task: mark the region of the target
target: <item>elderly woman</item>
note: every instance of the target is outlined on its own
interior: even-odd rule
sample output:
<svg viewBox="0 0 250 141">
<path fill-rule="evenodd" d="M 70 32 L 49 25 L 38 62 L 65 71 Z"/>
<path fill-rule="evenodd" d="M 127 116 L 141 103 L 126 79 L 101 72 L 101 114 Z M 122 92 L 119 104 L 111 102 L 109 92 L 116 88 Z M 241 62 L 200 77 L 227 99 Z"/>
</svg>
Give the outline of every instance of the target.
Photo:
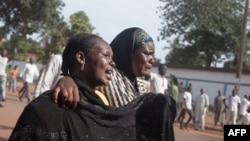
<svg viewBox="0 0 250 141">
<path fill-rule="evenodd" d="M 132 28 L 128 28 L 124 30 L 116 36 L 113 40 L 110 45 L 114 54 L 114 61 L 116 65 L 116 69 L 112 72 L 111 79 L 108 86 L 102 87 L 98 87 L 97 89 L 102 92 L 109 101 L 110 105 L 118 107 L 125 105 L 143 93 L 142 90 L 147 88 L 147 82 L 136 78 L 141 77 L 148 76 L 154 62 L 154 57 L 153 57 L 155 50 L 155 46 L 153 41 L 151 37 L 141 28 L 134 27 Z M 68 77 L 63 77 L 59 82 L 55 90 L 54 99 L 56 103 L 58 96 L 59 92 L 61 92 L 65 101 L 66 99 L 65 105 L 67 106 L 73 102 L 74 108 L 76 105 L 76 103 L 79 99 L 78 90 L 72 79 Z M 144 90 L 148 92 L 150 90 Z"/>
<path fill-rule="evenodd" d="M 46 140 L 57 141 L 100 141 L 135 141 L 139 140 L 144 141 L 173 141 L 174 139 L 172 123 L 167 121 L 173 121 L 174 117 L 171 113 L 172 106 L 176 104 L 174 102 L 170 97 L 163 95 L 146 94 L 136 98 L 125 106 L 118 108 L 109 105 L 102 93 L 96 93 L 95 88 L 103 85 L 107 85 L 111 79 L 111 74 L 113 70 L 114 64 L 112 59 L 113 53 L 111 48 L 103 39 L 98 36 L 90 34 L 80 34 L 69 40 L 63 53 L 63 57 L 62 72 L 70 77 L 78 87 L 80 100 L 75 110 L 68 110 L 52 102 L 50 97 L 53 93 L 51 90 L 44 93 L 27 105 L 18 120 L 8 141 L 26 140 L 33 141 L 42 141 Z"/>
</svg>

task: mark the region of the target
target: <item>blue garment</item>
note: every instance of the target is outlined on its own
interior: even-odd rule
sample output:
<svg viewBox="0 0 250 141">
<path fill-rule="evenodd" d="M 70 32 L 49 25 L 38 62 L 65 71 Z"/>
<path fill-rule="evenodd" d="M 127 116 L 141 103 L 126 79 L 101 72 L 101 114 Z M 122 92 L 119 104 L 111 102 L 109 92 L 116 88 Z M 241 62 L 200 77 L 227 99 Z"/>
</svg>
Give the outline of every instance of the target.
<svg viewBox="0 0 250 141">
<path fill-rule="evenodd" d="M 16 85 L 17 81 L 16 78 L 11 78 L 10 82 L 12 90 L 12 91 L 16 91 Z"/>
</svg>

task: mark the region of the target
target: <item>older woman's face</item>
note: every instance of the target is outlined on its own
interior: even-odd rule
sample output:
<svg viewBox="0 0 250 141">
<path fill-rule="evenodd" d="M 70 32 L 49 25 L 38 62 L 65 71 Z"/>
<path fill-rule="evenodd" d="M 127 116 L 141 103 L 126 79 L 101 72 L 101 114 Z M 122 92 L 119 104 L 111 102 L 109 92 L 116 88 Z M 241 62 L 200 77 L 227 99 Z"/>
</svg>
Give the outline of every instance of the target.
<svg viewBox="0 0 250 141">
<path fill-rule="evenodd" d="M 114 66 L 114 63 L 112 59 L 113 57 L 113 53 L 111 48 L 107 43 L 100 39 L 96 39 L 97 41 L 96 45 L 92 49 L 89 53 L 86 58 L 85 63 L 84 71 L 87 72 L 84 74 L 88 74 L 85 77 L 88 82 L 90 85 L 95 86 L 103 85 L 107 85 L 109 81 L 111 78 L 111 74 L 113 70 Z"/>
<path fill-rule="evenodd" d="M 150 72 L 151 69 L 154 62 L 154 58 L 153 57 L 155 50 L 155 46 L 153 42 L 150 42 L 140 47 L 136 50 L 135 51 L 132 56 L 132 68 L 134 73 L 136 77 L 147 76 Z"/>
</svg>

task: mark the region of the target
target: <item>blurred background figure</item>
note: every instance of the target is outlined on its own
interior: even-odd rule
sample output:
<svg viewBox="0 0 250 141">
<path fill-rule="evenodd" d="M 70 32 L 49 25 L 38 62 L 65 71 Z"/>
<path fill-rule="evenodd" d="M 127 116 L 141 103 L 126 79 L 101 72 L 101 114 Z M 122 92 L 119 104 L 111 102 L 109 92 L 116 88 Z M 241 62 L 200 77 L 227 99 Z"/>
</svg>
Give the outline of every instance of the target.
<svg viewBox="0 0 250 141">
<path fill-rule="evenodd" d="M 239 118 L 237 119 L 237 123 L 241 125 L 243 124 L 243 120 L 247 112 L 247 109 L 250 105 L 250 101 L 249 103 L 248 97 L 249 96 L 245 95 L 244 96 L 242 99 L 240 108 L 239 113 Z"/>
<path fill-rule="evenodd" d="M 10 78 L 9 82 L 8 91 L 12 90 L 13 94 L 14 93 L 16 92 L 16 88 L 17 78 L 19 72 L 18 67 L 16 64 L 12 70 L 10 70 Z"/>
<path fill-rule="evenodd" d="M 180 111 L 179 108 L 179 103 L 178 99 L 179 95 L 179 91 L 178 84 L 179 86 L 178 79 L 176 77 L 172 77 L 170 83 L 170 88 L 169 93 L 171 97 L 174 97 L 172 98 L 176 101 L 177 105 L 176 103 L 177 116 L 178 115 Z"/>
<path fill-rule="evenodd" d="M 243 125 L 250 125 L 250 105 L 249 105 L 246 110 L 246 112 L 243 118 Z M 247 97 L 249 104 L 250 102 L 250 94 L 248 98 Z"/>
<path fill-rule="evenodd" d="M 195 117 L 195 127 L 197 130 L 204 131 L 205 129 L 205 121 L 208 105 L 209 107 L 209 98 L 207 94 L 205 93 L 203 88 L 200 89 L 200 94 L 196 97 L 196 101 L 194 102 L 196 102 L 195 106 L 196 104 Z"/>
<path fill-rule="evenodd" d="M 1 82 L 0 87 L 1 87 L 0 90 L 0 102 L 4 101 L 5 101 L 5 97 L 6 97 L 5 93 L 5 89 L 6 83 L 7 75 L 6 71 L 8 63 L 8 59 L 7 55 L 8 53 L 7 49 L 3 49 L 1 50 L 0 59 L 0 84 Z M 2 106 L 2 104 L 0 103 L 1 108 Z"/>
<path fill-rule="evenodd" d="M 40 74 L 38 82 L 36 86 L 34 98 L 38 97 L 40 94 L 55 87 L 55 86 L 58 81 L 62 76 L 61 77 L 62 71 L 61 73 L 62 59 L 62 53 L 64 49 L 65 48 L 60 48 L 56 50 L 55 51 L 50 53 L 50 57 L 47 62 L 45 66 Z"/>
<path fill-rule="evenodd" d="M 2 49 L 1 51 L 0 58 L 0 107 L 3 107 L 2 103 L 1 105 L 2 101 L 5 101 L 5 87 L 7 74 L 6 73 L 6 69 L 8 61 L 7 55 L 7 51 L 6 49 Z"/>
<path fill-rule="evenodd" d="M 229 103 L 229 106 L 227 120 L 227 124 L 231 124 L 236 125 L 236 121 L 238 114 L 239 109 L 241 101 L 240 97 L 236 94 L 237 90 L 235 88 L 234 90 L 233 88 L 232 93 L 229 97 L 228 99 Z"/>
<path fill-rule="evenodd" d="M 220 116 L 221 118 L 222 114 L 223 109 L 222 111 L 223 105 L 223 95 L 222 97 L 221 92 L 222 91 L 218 90 L 218 95 L 215 97 L 214 102 L 213 108 L 214 114 L 214 128 L 216 127 L 218 122 L 220 121 Z"/>
<path fill-rule="evenodd" d="M 30 87 L 29 87 L 33 82 L 34 78 L 38 78 L 39 76 L 39 72 L 37 67 L 33 62 L 33 58 L 30 58 L 29 61 L 30 62 L 26 64 L 24 68 L 20 74 L 20 77 L 22 77 L 24 82 L 24 85 L 22 89 L 21 88 L 22 92 L 23 93 L 18 92 L 20 93 L 19 99 L 21 102 L 24 95 L 27 98 L 28 104 L 31 100 Z"/>
<path fill-rule="evenodd" d="M 183 98 L 183 107 L 177 120 L 181 121 L 180 122 L 180 129 L 184 128 L 183 127 L 183 121 L 185 118 L 186 112 L 189 116 L 188 119 L 185 124 L 184 126 L 187 130 L 190 122 L 193 118 L 192 103 L 192 97 L 191 90 L 192 92 L 192 87 L 188 87 L 184 93 Z"/>
<path fill-rule="evenodd" d="M 150 82 L 150 92 L 157 93 L 155 94 L 159 93 L 166 94 L 168 93 L 168 81 L 166 77 L 167 70 L 167 66 L 164 64 L 160 64 L 158 67 L 158 73 L 150 73 L 150 75 L 146 76 L 149 78 L 147 78 Z"/>
</svg>

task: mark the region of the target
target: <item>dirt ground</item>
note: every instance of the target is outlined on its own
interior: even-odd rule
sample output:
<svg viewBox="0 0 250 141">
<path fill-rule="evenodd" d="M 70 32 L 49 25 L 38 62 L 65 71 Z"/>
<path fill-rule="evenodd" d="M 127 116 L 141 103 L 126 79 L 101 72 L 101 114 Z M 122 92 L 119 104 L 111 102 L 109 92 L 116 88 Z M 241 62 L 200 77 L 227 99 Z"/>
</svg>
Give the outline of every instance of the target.
<svg viewBox="0 0 250 141">
<path fill-rule="evenodd" d="M 24 97 L 22 102 L 19 101 L 17 92 L 15 93 L 6 91 L 7 93 L 7 100 L 1 104 L 5 105 L 3 106 L 5 107 L 0 108 L 0 116 L 1 114 L 0 123 L 0 141 L 7 141 L 9 136 L 10 136 L 11 132 L 14 127 L 17 120 L 24 108 L 27 104 L 27 101 Z M 176 141 L 205 141 L 223 141 L 223 132 L 220 126 L 218 124 L 218 126 L 214 128 L 213 125 L 213 114 L 212 112 L 208 112 L 206 118 L 206 126 L 205 131 L 201 132 L 194 129 L 193 126 L 192 121 L 189 127 L 189 130 L 184 129 L 182 130 L 179 129 L 179 123 L 174 123 L 174 126 Z M 17 86 L 17 90 L 20 90 L 22 86 L 22 82 L 19 81 Z M 34 91 L 35 85 L 32 85 L 31 90 L 33 93 Z"/>
</svg>

